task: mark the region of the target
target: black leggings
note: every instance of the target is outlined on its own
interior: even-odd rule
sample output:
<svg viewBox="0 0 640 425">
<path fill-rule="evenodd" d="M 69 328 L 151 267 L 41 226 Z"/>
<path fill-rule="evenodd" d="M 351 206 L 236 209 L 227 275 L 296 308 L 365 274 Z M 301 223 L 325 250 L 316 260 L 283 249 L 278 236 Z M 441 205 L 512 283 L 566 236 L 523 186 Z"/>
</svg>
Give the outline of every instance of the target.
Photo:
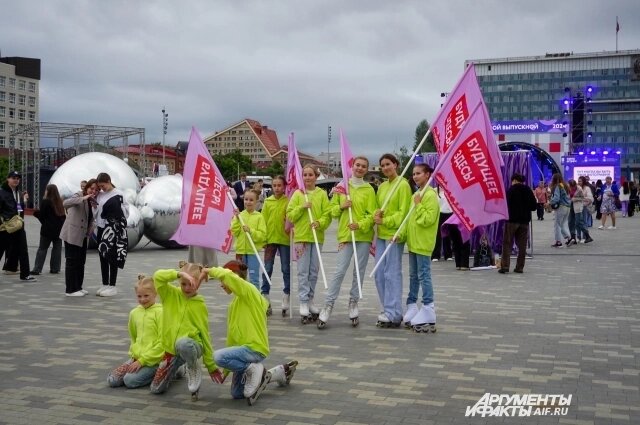
<svg viewBox="0 0 640 425">
<path fill-rule="evenodd" d="M 102 285 L 115 286 L 116 284 L 118 268 L 117 265 L 109 263 L 109 261 L 101 255 L 99 254 L 100 263 L 102 279 Z M 98 233 L 97 238 L 98 244 L 101 239 L 104 228 L 98 227 Z"/>
</svg>

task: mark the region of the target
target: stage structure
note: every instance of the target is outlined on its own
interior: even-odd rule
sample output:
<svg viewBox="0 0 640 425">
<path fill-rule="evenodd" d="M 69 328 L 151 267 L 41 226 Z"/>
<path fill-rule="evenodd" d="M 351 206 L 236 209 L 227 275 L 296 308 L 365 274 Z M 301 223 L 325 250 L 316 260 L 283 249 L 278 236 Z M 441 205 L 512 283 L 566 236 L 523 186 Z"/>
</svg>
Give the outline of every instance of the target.
<svg viewBox="0 0 640 425">
<path fill-rule="evenodd" d="M 128 162 L 127 151 L 129 137 L 138 137 L 138 143 L 141 147 L 141 156 L 139 164 L 128 164 L 142 177 L 149 175 L 152 171 L 146 162 L 145 153 L 145 129 L 143 128 L 81 124 L 42 122 L 34 122 L 16 129 L 9 134 L 9 169 L 19 168 L 23 178 L 23 189 L 28 191 L 31 195 L 30 201 L 34 208 L 38 208 L 46 183 L 57 168 L 69 159 L 82 153 L 99 151 L 112 154 Z M 118 152 L 113 147 L 124 146 L 123 153 Z M 122 143 L 114 142 L 120 139 Z"/>
</svg>

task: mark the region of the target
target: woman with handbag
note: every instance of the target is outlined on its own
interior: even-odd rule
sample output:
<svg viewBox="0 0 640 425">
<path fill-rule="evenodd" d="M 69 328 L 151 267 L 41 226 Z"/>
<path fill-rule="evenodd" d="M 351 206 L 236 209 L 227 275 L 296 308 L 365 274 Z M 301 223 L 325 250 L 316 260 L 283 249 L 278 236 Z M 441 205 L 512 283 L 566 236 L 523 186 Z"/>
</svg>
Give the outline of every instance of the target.
<svg viewBox="0 0 640 425">
<path fill-rule="evenodd" d="M 66 216 L 62 200 L 59 194 L 58 187 L 54 184 L 50 184 L 46 187 L 44 196 L 39 209 L 34 212 L 34 216 L 41 222 L 40 240 L 33 269 L 31 275 L 39 275 L 42 271 L 49 246 L 52 245 L 52 249 L 50 261 L 50 273 L 55 274 L 60 273 L 61 264 L 62 242 L 60 238 L 60 233 Z"/>
<path fill-rule="evenodd" d="M 554 225 L 556 242 L 550 246 L 558 248 L 563 246 L 562 240 L 563 238 L 570 242 L 571 236 L 568 226 L 569 210 L 571 206 L 571 202 L 568 193 L 568 188 L 563 179 L 562 175 L 560 173 L 556 173 L 552 176 L 551 191 L 552 194 L 550 202 L 552 209 L 555 210 L 555 218 Z"/>
<path fill-rule="evenodd" d="M 611 226 L 607 227 L 607 229 L 614 230 L 616 229 L 616 219 L 615 214 L 617 209 L 615 203 L 616 199 L 619 195 L 619 190 L 610 176 L 606 178 L 605 182 L 602 186 L 602 203 L 600 209 L 602 215 L 601 224 L 598 228 L 600 230 L 604 230 L 605 228 L 607 216 L 611 216 Z"/>
</svg>

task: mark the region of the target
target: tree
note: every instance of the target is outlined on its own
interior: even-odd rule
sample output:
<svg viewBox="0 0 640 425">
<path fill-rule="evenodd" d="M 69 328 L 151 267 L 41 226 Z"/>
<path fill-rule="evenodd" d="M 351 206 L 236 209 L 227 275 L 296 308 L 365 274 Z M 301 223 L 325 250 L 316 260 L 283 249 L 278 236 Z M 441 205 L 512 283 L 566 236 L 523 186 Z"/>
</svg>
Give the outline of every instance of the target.
<svg viewBox="0 0 640 425">
<path fill-rule="evenodd" d="M 415 133 L 415 142 L 413 148 L 414 152 L 424 136 L 427 132 L 429 130 L 430 126 L 427 120 L 423 119 L 416 128 Z M 420 149 L 419 153 L 432 152 L 436 151 L 433 133 L 430 133 L 425 142 Z"/>
<path fill-rule="evenodd" d="M 254 168 L 251 159 L 247 156 L 243 155 L 240 150 L 236 150 L 227 154 L 214 154 L 212 157 L 219 169 L 225 180 L 233 181 L 237 179 L 240 172 L 245 172 L 248 174 L 252 172 Z"/>
<path fill-rule="evenodd" d="M 269 167 L 260 170 L 260 174 L 263 175 L 268 175 L 273 177 L 275 176 L 284 174 L 284 170 L 283 166 L 279 161 L 275 160 L 274 160 Z"/>
<path fill-rule="evenodd" d="M 394 152 L 394 154 L 400 163 L 400 168 L 397 170 L 399 174 L 406 165 L 411 156 L 408 152 L 408 148 L 404 145 L 399 148 L 399 152 Z"/>
</svg>

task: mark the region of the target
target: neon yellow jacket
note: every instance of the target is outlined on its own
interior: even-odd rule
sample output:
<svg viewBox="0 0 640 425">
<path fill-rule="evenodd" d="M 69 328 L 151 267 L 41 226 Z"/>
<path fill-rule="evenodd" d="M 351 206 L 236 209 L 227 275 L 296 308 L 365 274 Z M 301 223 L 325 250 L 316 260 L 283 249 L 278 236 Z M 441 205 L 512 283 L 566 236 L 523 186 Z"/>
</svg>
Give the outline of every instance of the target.
<svg viewBox="0 0 640 425">
<path fill-rule="evenodd" d="M 265 200 L 261 213 L 266 223 L 266 243 L 269 244 L 290 245 L 290 237 L 285 231 L 286 212 L 288 203 L 288 198 L 283 194 L 279 200 L 273 194 Z"/>
<path fill-rule="evenodd" d="M 143 366 L 154 366 L 159 364 L 164 354 L 164 350 L 162 344 L 162 323 L 163 309 L 161 304 L 154 304 L 147 308 L 139 305 L 130 311 L 128 325 L 131 342 L 128 353 L 129 357 L 137 361 Z"/>
<path fill-rule="evenodd" d="M 257 211 L 250 213 L 246 210 L 243 210 L 240 214 L 244 222 L 251 230 L 251 237 L 258 251 L 262 249 L 266 240 L 266 224 L 263 215 Z M 235 238 L 234 247 L 236 254 L 254 254 L 253 250 L 250 243 L 247 235 L 243 230 L 239 218 L 234 216 L 231 222 L 231 232 Z"/>
<path fill-rule="evenodd" d="M 375 193 L 369 182 L 359 186 L 355 186 L 349 183 L 349 191 L 352 204 L 351 208 L 353 217 L 353 221 L 359 224 L 359 229 L 354 232 L 356 242 L 372 242 L 373 236 L 373 216 L 377 207 Z M 337 233 L 337 239 L 339 243 L 351 242 L 351 232 L 348 227 L 349 223 L 349 214 L 348 209 L 341 210 L 340 205 L 347 199 L 346 195 L 334 192 L 331 202 L 331 213 L 333 218 L 339 218 Z"/>
<path fill-rule="evenodd" d="M 395 177 L 401 179 L 396 190 L 387 204 L 384 210 L 383 219 L 383 223 L 377 227 L 377 237 L 384 240 L 391 240 L 397 230 L 404 219 L 410 207 L 412 198 L 411 188 L 407 180 L 403 177 Z M 388 194 L 396 183 L 395 178 L 393 182 L 385 181 L 380 185 L 376 194 L 378 208 L 381 209 Z"/>
<path fill-rule="evenodd" d="M 429 187 L 426 191 L 420 203 L 416 207 L 402 231 L 406 234 L 407 245 L 409 252 L 427 256 L 431 256 L 435 245 L 439 219 L 440 209 L 438 196 L 436 192 L 433 188 Z M 412 201 L 419 193 L 419 191 L 413 196 Z"/>
<path fill-rule="evenodd" d="M 170 284 L 178 278 L 178 270 L 165 269 L 155 271 L 153 278 L 156 289 L 162 300 L 163 307 L 162 336 L 162 345 L 165 352 L 175 355 L 175 345 L 178 339 L 188 337 L 194 340 L 202 346 L 203 354 L 203 361 L 208 371 L 212 372 L 217 369 L 213 356 L 213 348 L 210 336 L 208 312 L 204 297 L 198 294 L 188 299 L 180 288 Z"/>
<path fill-rule="evenodd" d="M 308 212 L 303 206 L 306 202 L 302 191 L 296 190 L 292 196 L 287 209 L 287 217 L 294 225 L 294 242 L 299 243 L 305 242 L 310 243 L 314 243 L 313 233 L 310 224 Z M 307 191 L 308 198 L 311 203 L 311 212 L 314 220 L 318 220 L 320 227 L 315 230 L 320 244 L 324 243 L 325 232 L 331 223 L 331 211 L 327 193 L 322 189 L 317 187 L 312 191 Z"/>
<path fill-rule="evenodd" d="M 228 308 L 227 323 L 227 347 L 238 346 L 245 346 L 254 351 L 262 354 L 266 357 L 270 353 L 266 314 L 269 304 L 254 285 L 241 278 L 230 270 L 220 267 L 209 268 L 209 278 L 221 280 L 234 296 Z"/>
</svg>

